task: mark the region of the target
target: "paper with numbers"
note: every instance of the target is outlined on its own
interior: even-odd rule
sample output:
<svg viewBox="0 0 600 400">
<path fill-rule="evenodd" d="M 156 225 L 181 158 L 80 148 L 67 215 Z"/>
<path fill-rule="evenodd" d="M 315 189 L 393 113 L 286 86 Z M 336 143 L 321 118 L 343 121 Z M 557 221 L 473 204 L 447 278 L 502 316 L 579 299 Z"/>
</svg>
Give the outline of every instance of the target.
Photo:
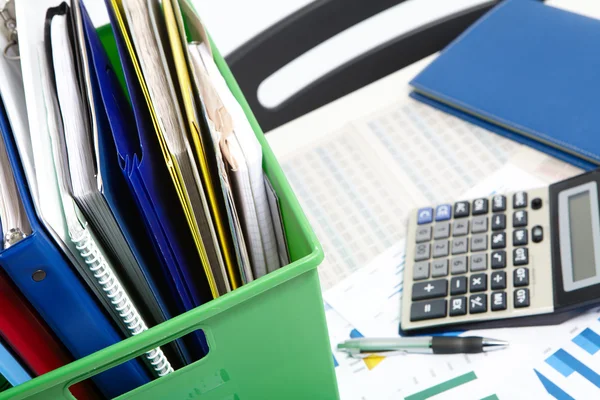
<svg viewBox="0 0 600 400">
<path fill-rule="evenodd" d="M 398 244 L 405 236 L 407 215 L 412 209 L 432 204 L 451 203 L 470 194 L 471 190 L 507 166 L 527 170 L 535 180 L 518 177 L 524 188 L 554 181 L 576 174 L 578 170 L 573 167 L 427 106 L 409 98 L 405 98 L 327 132 L 318 132 L 319 125 L 315 125 L 314 131 L 291 135 L 286 129 L 267 136 L 325 251 L 325 260 L 319 269 L 322 286 L 326 290 L 370 262 L 390 248 Z"/>
</svg>

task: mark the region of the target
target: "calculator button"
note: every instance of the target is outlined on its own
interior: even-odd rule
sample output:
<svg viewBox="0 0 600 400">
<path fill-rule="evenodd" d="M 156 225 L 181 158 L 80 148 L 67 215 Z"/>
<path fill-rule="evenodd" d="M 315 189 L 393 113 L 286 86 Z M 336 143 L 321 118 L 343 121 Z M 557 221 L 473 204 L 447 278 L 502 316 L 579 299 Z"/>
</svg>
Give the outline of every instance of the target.
<svg viewBox="0 0 600 400">
<path fill-rule="evenodd" d="M 432 269 L 432 277 L 435 278 L 446 276 L 448 275 L 448 259 L 444 259 L 442 260 L 434 260 L 431 265 Z"/>
<path fill-rule="evenodd" d="M 444 279 L 441 279 L 423 282 L 414 283 L 412 289 L 412 301 L 422 300 L 440 297 L 444 297 L 447 295 L 447 291 L 448 281 Z"/>
<path fill-rule="evenodd" d="M 473 235 L 471 238 L 471 251 L 474 252 L 479 251 L 483 251 L 487 250 L 487 235 L 483 234 L 479 235 Z"/>
<path fill-rule="evenodd" d="M 543 202 L 541 198 L 534 198 L 531 203 L 531 208 L 535 210 L 537 210 L 541 208 L 543 204 Z"/>
<path fill-rule="evenodd" d="M 505 268 L 506 266 L 506 252 L 503 250 L 499 250 L 501 251 L 496 251 L 491 253 L 491 268 L 494 269 L 498 269 Z"/>
<path fill-rule="evenodd" d="M 467 285 L 468 281 L 466 276 L 460 276 L 458 277 L 453 277 L 450 282 L 450 294 L 454 296 L 455 295 L 459 295 L 467 293 Z"/>
<path fill-rule="evenodd" d="M 437 241 L 433 243 L 433 257 L 436 258 L 444 257 L 448 256 L 449 252 L 448 241 L 446 240 L 442 240 L 444 241 Z"/>
<path fill-rule="evenodd" d="M 496 214 L 492 216 L 492 220 L 491 229 L 494 231 L 500 230 L 504 230 L 506 227 L 506 215 L 504 214 Z"/>
<path fill-rule="evenodd" d="M 466 315 L 467 311 L 467 299 L 464 295 L 460 297 L 454 297 L 450 299 L 450 306 L 449 315 L 451 316 L 455 316 Z"/>
<path fill-rule="evenodd" d="M 527 220 L 528 214 L 527 216 L 527 211 L 523 210 L 518 210 L 513 213 L 513 227 L 523 227 L 527 226 Z"/>
<path fill-rule="evenodd" d="M 527 245 L 528 243 L 528 233 L 527 229 L 520 229 L 513 231 L 513 246 L 518 246 Z"/>
<path fill-rule="evenodd" d="M 446 205 L 440 205 L 436 207 L 435 218 L 436 221 L 442 221 L 449 220 L 451 217 L 452 206 L 448 204 L 444 204 Z"/>
<path fill-rule="evenodd" d="M 469 311 L 471 314 L 482 313 L 487 311 L 487 295 L 485 294 L 475 294 L 477 295 L 472 295 L 470 296 L 470 300 Z"/>
<path fill-rule="evenodd" d="M 530 304 L 529 288 L 522 288 L 514 291 L 514 306 L 515 308 L 519 308 L 528 307 Z"/>
<path fill-rule="evenodd" d="M 413 280 L 418 280 L 427 279 L 429 276 L 429 262 L 425 261 L 421 262 L 418 262 L 414 264 L 413 269 Z"/>
<path fill-rule="evenodd" d="M 467 272 L 467 257 L 465 256 L 458 256 L 460 257 L 456 257 L 452 258 L 450 262 L 451 264 L 450 269 L 451 267 L 451 274 L 453 275 L 465 273 Z"/>
<path fill-rule="evenodd" d="M 529 260 L 528 259 L 528 249 L 523 247 L 522 248 L 518 248 L 513 250 L 513 265 L 516 266 L 527 265 Z"/>
<path fill-rule="evenodd" d="M 506 310 L 507 308 L 507 301 L 506 292 L 493 292 L 491 295 L 491 310 L 493 311 L 497 311 Z"/>
<path fill-rule="evenodd" d="M 467 220 L 459 220 L 454 222 L 453 229 L 453 236 L 463 236 L 468 234 L 469 230 L 469 221 Z"/>
<path fill-rule="evenodd" d="M 513 208 L 523 208 L 527 206 L 527 193 L 523 191 L 522 191 L 515 193 L 513 196 Z"/>
<path fill-rule="evenodd" d="M 470 268 L 472 272 L 487 270 L 487 254 L 475 254 L 471 256 L 471 266 Z"/>
<path fill-rule="evenodd" d="M 466 253 L 468 250 L 468 239 L 466 238 L 456 238 L 452 240 L 452 253 L 453 255 Z"/>
<path fill-rule="evenodd" d="M 422 243 L 416 245 L 415 257 L 415 261 L 421 261 L 429 259 L 430 255 L 430 243 Z"/>
<path fill-rule="evenodd" d="M 506 272 L 502 271 L 496 271 L 491 274 L 491 289 L 493 290 L 497 290 L 506 289 L 507 285 L 506 280 Z"/>
<path fill-rule="evenodd" d="M 543 229 L 541 226 L 537 225 L 532 228 L 532 240 L 534 243 L 538 243 L 542 241 L 543 239 Z"/>
<path fill-rule="evenodd" d="M 473 201 L 473 208 L 472 215 L 480 215 L 487 214 L 488 210 L 488 199 L 484 198 L 480 198 Z"/>
<path fill-rule="evenodd" d="M 474 274 L 470 276 L 470 291 L 473 292 L 477 292 L 486 291 L 487 289 L 487 276 L 484 272 L 479 274 Z"/>
<path fill-rule="evenodd" d="M 460 202 L 456 202 L 454 206 L 454 218 L 460 218 L 469 216 L 470 210 L 470 203 L 466 201 L 462 201 Z"/>
<path fill-rule="evenodd" d="M 482 233 L 487 231 L 488 227 L 488 217 L 486 216 L 480 216 L 472 218 L 471 225 L 471 232 L 474 233 Z"/>
<path fill-rule="evenodd" d="M 519 287 L 528 286 L 529 284 L 529 271 L 527 268 L 523 267 L 519 267 L 513 271 L 513 283 L 514 287 Z"/>
<path fill-rule="evenodd" d="M 438 222 L 440 223 L 436 223 L 433 229 L 433 235 L 434 239 L 441 239 L 448 238 L 450 235 L 450 223 L 448 222 Z"/>
<path fill-rule="evenodd" d="M 502 249 L 506 247 L 506 236 L 505 232 L 496 232 L 498 233 L 493 233 L 491 236 L 491 248 L 494 249 Z"/>
<path fill-rule="evenodd" d="M 492 200 L 492 212 L 501 212 L 506 210 L 506 197 L 503 195 L 495 195 Z"/>
<path fill-rule="evenodd" d="M 426 242 L 431 240 L 432 228 L 429 224 L 428 226 L 421 226 L 417 228 L 416 235 L 416 241 L 417 243 Z"/>
<path fill-rule="evenodd" d="M 433 210 L 430 206 L 426 208 L 422 208 L 418 210 L 417 215 L 417 224 L 422 225 L 420 224 L 424 224 L 431 223 L 433 219 Z"/>
<path fill-rule="evenodd" d="M 438 299 L 425 302 L 416 302 L 411 305 L 410 321 L 420 321 L 429 319 L 440 318 L 446 317 L 447 313 L 447 301 L 444 299 Z"/>
</svg>

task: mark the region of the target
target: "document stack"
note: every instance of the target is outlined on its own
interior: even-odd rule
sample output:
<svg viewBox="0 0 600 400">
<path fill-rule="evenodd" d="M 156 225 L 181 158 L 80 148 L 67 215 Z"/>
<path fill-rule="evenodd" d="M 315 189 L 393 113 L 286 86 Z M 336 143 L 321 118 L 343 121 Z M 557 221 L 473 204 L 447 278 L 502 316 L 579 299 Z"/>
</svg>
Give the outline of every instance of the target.
<svg viewBox="0 0 600 400">
<path fill-rule="evenodd" d="M 0 246 L 0 303 L 4 311 L 0 318 L 0 373 L 12 387 L 86 356 L 200 306 L 290 263 L 278 197 L 263 170 L 263 151 L 248 120 L 215 63 L 203 24 L 185 0 L 105 0 L 117 49 L 108 53 L 82 1 L 20 0 L 6 2 L 0 12 L 4 23 L 0 29 L 0 132 L 0 224 L 3 240 Z M 209 351 L 205 335 L 199 330 L 99 374 L 71 388 L 78 398 L 115 397 L 203 358 Z"/>
</svg>

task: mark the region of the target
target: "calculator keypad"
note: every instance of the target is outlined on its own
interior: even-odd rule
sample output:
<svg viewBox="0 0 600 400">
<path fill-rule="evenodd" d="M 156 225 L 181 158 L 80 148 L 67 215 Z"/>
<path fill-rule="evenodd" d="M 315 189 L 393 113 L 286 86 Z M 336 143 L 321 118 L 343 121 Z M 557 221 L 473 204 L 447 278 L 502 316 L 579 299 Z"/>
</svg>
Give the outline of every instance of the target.
<svg viewBox="0 0 600 400">
<path fill-rule="evenodd" d="M 506 292 L 494 292 L 492 293 L 491 304 L 491 310 L 493 311 L 497 311 L 506 310 L 507 308 L 507 303 Z"/>
<path fill-rule="evenodd" d="M 451 274 L 453 275 L 462 274 L 467 272 L 467 256 L 461 256 L 457 257 L 453 257 L 451 260 Z"/>
<path fill-rule="evenodd" d="M 504 214 L 494 214 L 491 219 L 492 220 L 491 227 L 492 231 L 495 231 L 502 230 L 506 229 L 506 215 Z"/>
<path fill-rule="evenodd" d="M 442 223 L 437 223 L 434 228 L 434 232 L 433 235 L 434 239 L 444 239 L 449 237 L 450 235 L 450 223 L 448 222 L 440 222 Z"/>
<path fill-rule="evenodd" d="M 451 279 L 451 283 L 450 294 L 453 295 L 459 295 L 467 293 L 467 285 L 468 281 L 466 276 L 460 276 L 458 277 L 454 277 Z"/>
<path fill-rule="evenodd" d="M 454 208 L 454 218 L 459 218 L 468 217 L 470 214 L 470 203 L 465 201 L 463 201 L 455 203 Z"/>
<path fill-rule="evenodd" d="M 492 212 L 502 212 L 506 211 L 506 196 L 502 195 L 494 195 L 492 199 Z"/>
<path fill-rule="evenodd" d="M 478 294 L 474 295 L 471 295 L 469 299 L 470 300 L 469 311 L 471 314 L 482 313 L 487 311 L 487 295 L 485 294 Z"/>
<path fill-rule="evenodd" d="M 477 217 L 473 217 L 472 220 L 472 225 L 471 232 L 474 233 L 480 233 L 487 232 L 488 226 L 488 217 L 486 216 L 479 216 Z"/>
<path fill-rule="evenodd" d="M 443 277 L 448 275 L 448 259 L 444 259 L 440 260 L 434 260 L 432 263 L 432 277 L 434 278 Z"/>
<path fill-rule="evenodd" d="M 447 311 L 446 300 L 444 299 L 433 300 L 433 301 L 413 303 L 411 306 L 411 320 L 416 321 L 425 320 L 435 318 L 441 318 L 446 316 Z"/>
<path fill-rule="evenodd" d="M 507 285 L 506 278 L 506 272 L 504 271 L 496 271 L 491 274 L 490 285 L 492 290 L 497 290 L 506 289 Z"/>
<path fill-rule="evenodd" d="M 504 315 L 503 311 L 530 308 L 535 280 L 532 281 L 532 264 L 529 248 L 544 243 L 544 228 L 550 216 L 538 217 L 549 210 L 537 194 L 533 196 L 537 209 L 528 204 L 529 192 L 518 192 L 508 195 L 495 195 L 488 198 L 477 198 L 471 201 L 462 201 L 418 210 L 416 228 L 414 232 L 414 242 L 408 245 L 414 246 L 412 276 L 409 304 L 410 316 L 406 322 L 427 322 L 429 326 L 437 324 L 434 320 L 442 318 L 451 324 L 452 320 L 468 321 L 469 315 L 477 315 L 477 319 Z"/>
<path fill-rule="evenodd" d="M 413 284 L 412 295 L 412 300 L 421 300 L 434 298 L 439 297 L 446 297 L 448 289 L 447 291 L 448 282 L 444 278 L 439 280 L 434 280 L 425 282 L 421 282 Z"/>
<path fill-rule="evenodd" d="M 417 229 L 416 234 L 416 242 L 418 243 L 427 242 L 431 240 L 432 232 L 432 227 L 429 225 L 425 225 L 427 226 L 422 226 Z"/>
<path fill-rule="evenodd" d="M 456 220 L 458 221 L 454 221 L 452 235 L 456 237 L 459 236 L 464 236 L 468 234 L 469 232 L 469 221 L 467 220 Z"/>
</svg>

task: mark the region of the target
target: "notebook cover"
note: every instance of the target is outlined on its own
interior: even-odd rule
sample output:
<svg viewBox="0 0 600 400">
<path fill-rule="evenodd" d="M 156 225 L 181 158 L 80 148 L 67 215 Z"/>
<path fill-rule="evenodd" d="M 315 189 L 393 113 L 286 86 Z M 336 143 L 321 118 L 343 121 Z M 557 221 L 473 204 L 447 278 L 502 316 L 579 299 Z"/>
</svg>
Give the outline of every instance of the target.
<svg viewBox="0 0 600 400">
<path fill-rule="evenodd" d="M 575 157 L 591 165 L 600 165 L 600 139 L 596 131 L 600 123 L 600 114 L 597 109 L 597 99 L 600 92 L 600 53 L 594 50 L 600 39 L 600 21 L 545 5 L 535 0 L 506 0 L 489 12 L 454 41 L 433 62 L 410 82 L 415 91 L 460 111 L 457 115 L 469 114 L 503 129 L 494 131 L 508 136 L 506 130 L 540 144 L 535 147 L 547 153 L 552 148 Z"/>
<path fill-rule="evenodd" d="M 502 127 L 452 107 L 444 103 L 440 102 L 416 92 L 413 92 L 409 94 L 414 99 L 436 108 L 447 113 L 460 118 L 468 122 L 517 142 L 535 149 L 568 163 L 585 170 L 592 170 L 598 168 L 595 164 L 580 158 L 572 154 L 563 151 L 555 147 L 547 145 L 544 143 Z"/>
</svg>

